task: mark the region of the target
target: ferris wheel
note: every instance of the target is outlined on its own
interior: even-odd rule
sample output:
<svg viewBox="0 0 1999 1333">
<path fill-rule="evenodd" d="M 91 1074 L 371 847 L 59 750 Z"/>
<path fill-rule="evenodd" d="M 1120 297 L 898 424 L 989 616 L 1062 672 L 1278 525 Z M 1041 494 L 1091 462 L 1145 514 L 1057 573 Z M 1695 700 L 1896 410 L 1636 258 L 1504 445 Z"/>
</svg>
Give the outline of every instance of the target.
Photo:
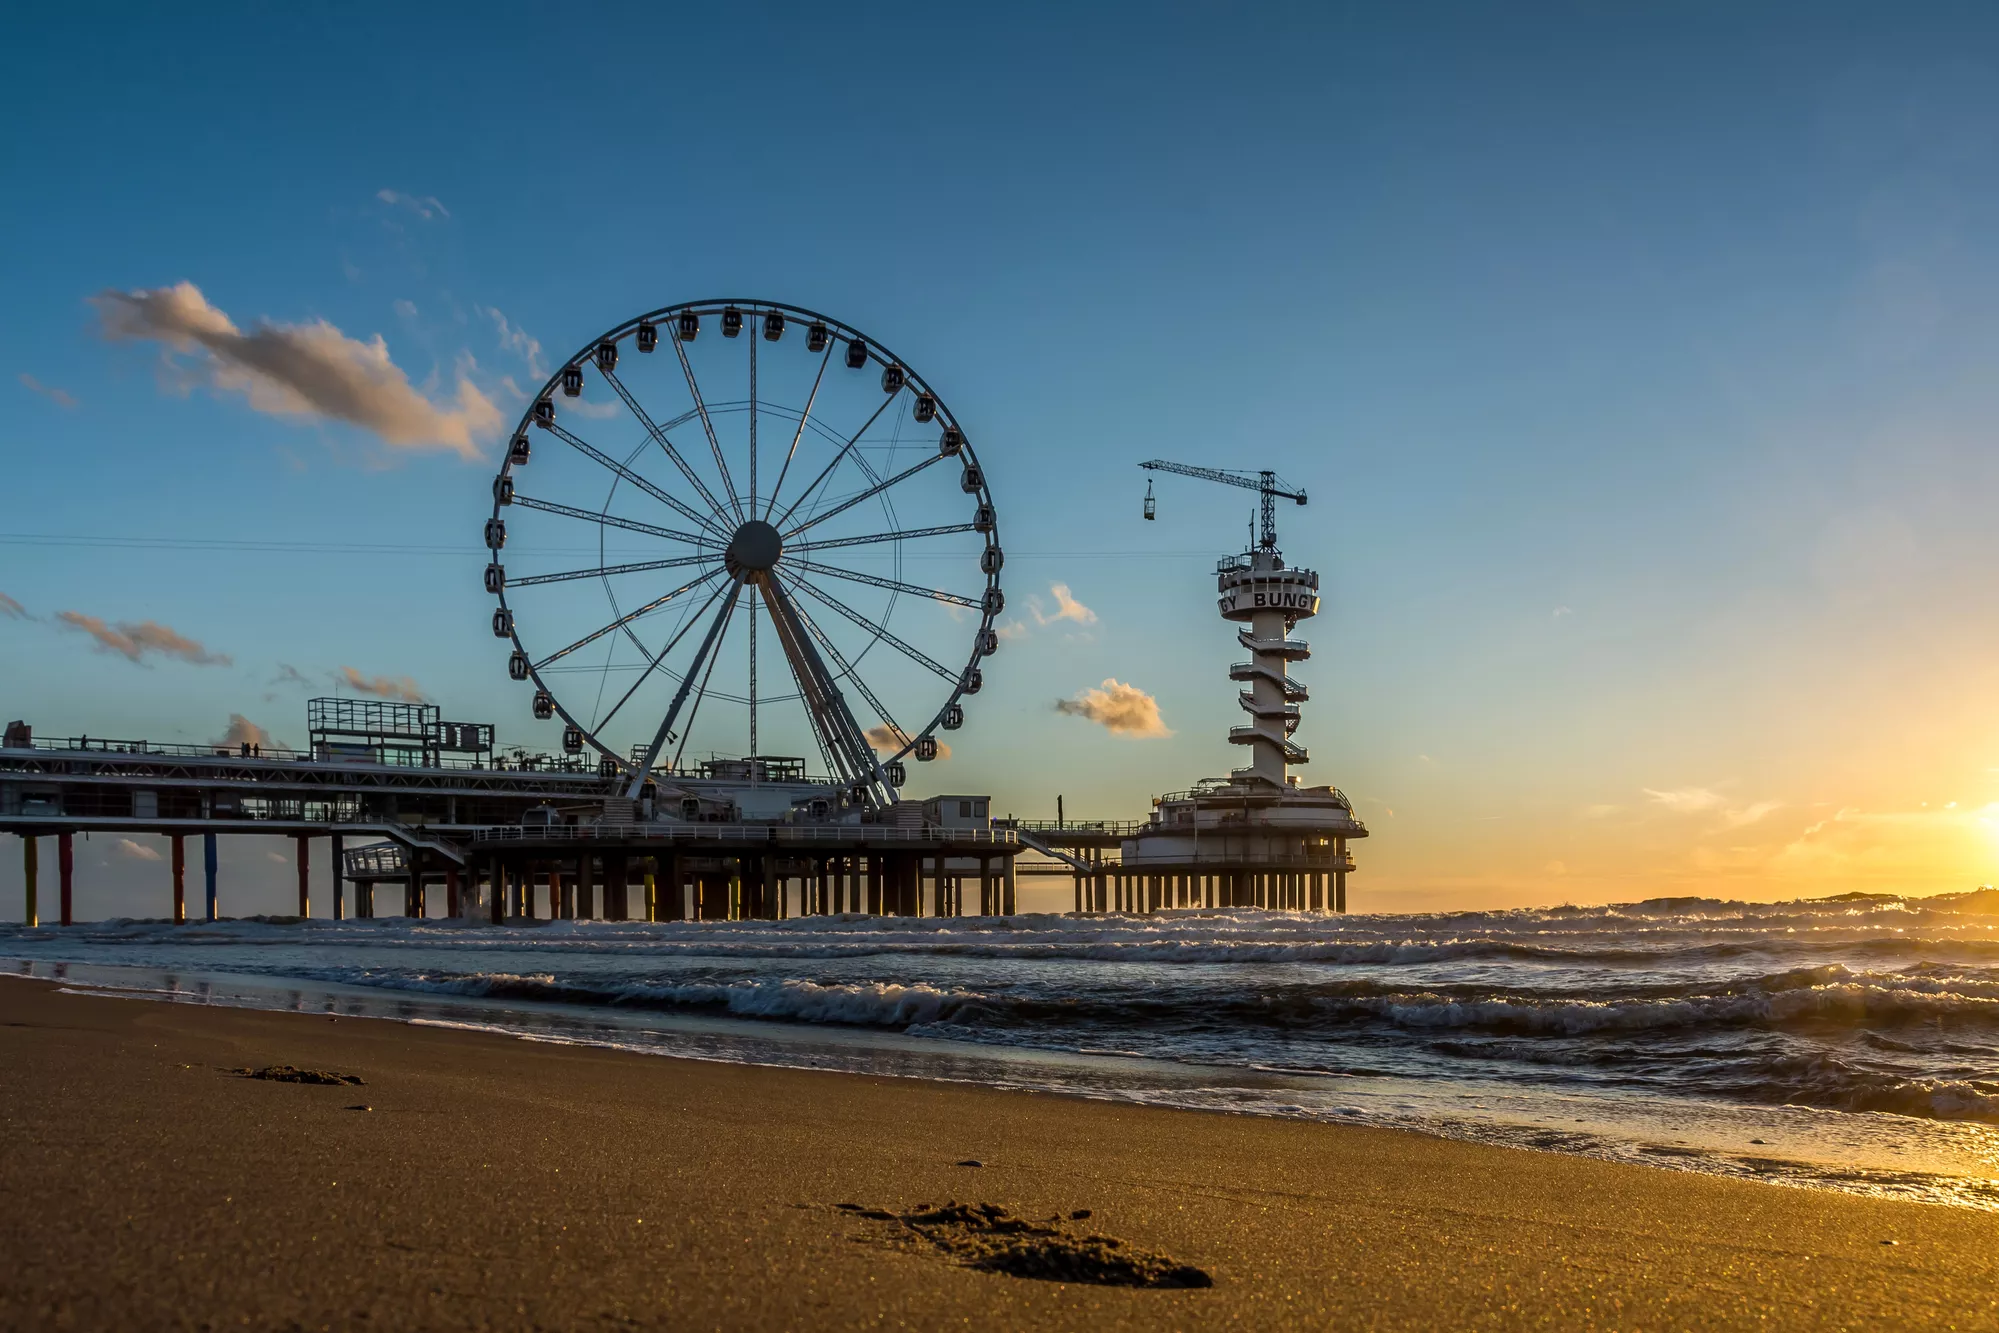
<svg viewBox="0 0 1999 1333">
<path fill-rule="evenodd" d="M 858 802 L 877 809 L 897 801 L 907 757 L 926 762 L 949 754 L 937 735 L 965 725 L 964 699 L 983 688 L 982 660 L 998 649 L 1003 556 L 989 484 L 965 431 L 929 382 L 873 339 L 834 319 L 781 302 L 698 301 L 664 307 L 616 326 L 566 359 L 529 402 L 494 481 L 484 586 L 498 599 L 492 633 L 510 642 L 509 677 L 533 685 L 532 716 L 561 726 L 564 751 L 590 753 L 636 797 L 647 780 L 708 758 L 816 754 Z"/>
</svg>

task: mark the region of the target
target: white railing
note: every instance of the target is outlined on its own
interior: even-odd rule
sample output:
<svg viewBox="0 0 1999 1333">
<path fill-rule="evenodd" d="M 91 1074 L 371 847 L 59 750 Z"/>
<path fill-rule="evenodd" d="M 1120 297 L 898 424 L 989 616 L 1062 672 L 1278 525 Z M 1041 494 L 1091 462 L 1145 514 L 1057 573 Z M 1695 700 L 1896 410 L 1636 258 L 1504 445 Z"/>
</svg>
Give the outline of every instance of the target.
<svg viewBox="0 0 1999 1333">
<path fill-rule="evenodd" d="M 535 826 L 497 826 L 476 831 L 475 842 L 511 841 L 658 840 L 728 843 L 873 843 L 891 842 L 1014 845 L 1018 839 L 1012 830 L 944 828 L 906 828 L 884 825 L 771 825 L 619 822 L 603 821 L 593 824 Z"/>
</svg>

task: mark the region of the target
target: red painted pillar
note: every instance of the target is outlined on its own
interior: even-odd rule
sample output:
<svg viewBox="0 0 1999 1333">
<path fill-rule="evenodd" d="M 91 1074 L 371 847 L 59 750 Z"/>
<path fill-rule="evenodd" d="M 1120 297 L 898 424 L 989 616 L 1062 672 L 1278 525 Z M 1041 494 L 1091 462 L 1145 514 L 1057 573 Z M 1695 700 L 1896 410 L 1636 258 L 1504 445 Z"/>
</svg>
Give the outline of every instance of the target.
<svg viewBox="0 0 1999 1333">
<path fill-rule="evenodd" d="M 63 926 L 71 926 L 73 918 L 73 834 L 68 832 L 58 834 L 60 920 Z"/>
<path fill-rule="evenodd" d="M 301 833 L 296 835 L 296 854 L 298 899 L 297 904 L 297 915 L 302 918 L 310 917 L 309 862 L 309 835 Z"/>
<path fill-rule="evenodd" d="M 184 834 L 171 834 L 171 861 L 173 896 L 173 919 L 176 924 L 183 924 L 186 920 L 185 891 L 185 857 Z"/>
</svg>

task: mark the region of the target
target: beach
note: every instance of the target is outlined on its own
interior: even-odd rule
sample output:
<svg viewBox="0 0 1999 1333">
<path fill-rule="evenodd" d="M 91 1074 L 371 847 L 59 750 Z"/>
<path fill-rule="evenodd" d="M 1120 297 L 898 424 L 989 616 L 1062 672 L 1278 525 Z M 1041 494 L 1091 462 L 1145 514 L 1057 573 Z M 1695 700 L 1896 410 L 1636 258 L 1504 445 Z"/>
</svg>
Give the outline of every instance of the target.
<svg viewBox="0 0 1999 1333">
<path fill-rule="evenodd" d="M 42 981 L 0 984 L 0 1113 L 5 1132 L 0 1319 L 8 1328 L 715 1327 L 1279 1328 L 1284 1327 L 1999 1327 L 1999 1218 L 1989 1213 L 1767 1185 L 1378 1129 L 1145 1107 L 934 1082 L 685 1060 L 403 1023 L 68 994 Z M 1143 1289 L 1041 1280 L 976 1269 L 898 1220 L 872 1220 L 841 1204 L 898 1214 L 949 1200 L 990 1203 L 1203 1270 L 1213 1286 Z M 235 1072 L 285 1065 L 361 1078 L 361 1085 L 271 1082 Z"/>
</svg>

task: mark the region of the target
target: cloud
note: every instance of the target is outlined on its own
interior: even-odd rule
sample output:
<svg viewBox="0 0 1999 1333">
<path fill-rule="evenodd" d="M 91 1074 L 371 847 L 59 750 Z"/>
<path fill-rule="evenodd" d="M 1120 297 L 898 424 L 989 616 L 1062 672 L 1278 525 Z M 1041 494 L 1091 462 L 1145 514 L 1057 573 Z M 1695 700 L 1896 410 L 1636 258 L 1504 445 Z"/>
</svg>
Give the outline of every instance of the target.
<svg viewBox="0 0 1999 1333">
<path fill-rule="evenodd" d="M 116 855 L 126 859 L 151 862 L 162 861 L 162 855 L 157 849 L 128 838 L 116 838 L 111 844 L 112 849 Z"/>
<path fill-rule="evenodd" d="M 1704 786 L 1666 790 L 1642 789 L 1651 800 L 1676 814 L 1718 813 L 1726 827 L 1738 828 L 1754 824 L 1785 805 L 1783 801 L 1765 800 L 1741 807 L 1731 806 L 1724 795 Z"/>
<path fill-rule="evenodd" d="M 273 685 L 293 685 L 307 689 L 312 688 L 312 682 L 295 667 L 282 662 L 278 664 L 278 672 L 269 683 Z"/>
<path fill-rule="evenodd" d="M 1753 804 L 1745 808 L 1724 811 L 1724 818 L 1729 827 L 1743 827 L 1758 822 L 1769 814 L 1783 807 L 1783 801 L 1769 800 Z"/>
<path fill-rule="evenodd" d="M 366 677 L 350 666 L 341 666 L 334 678 L 359 693 L 411 703 L 428 703 L 427 697 L 410 677 L 392 677 L 384 676 Z"/>
<path fill-rule="evenodd" d="M 61 611 L 55 618 L 65 626 L 84 632 L 96 640 L 98 651 L 118 654 L 137 664 L 149 653 L 180 660 L 196 665 L 230 666 L 233 660 L 228 655 L 209 652 L 203 645 L 180 634 L 171 628 L 153 621 L 106 623 L 103 619 L 72 611 Z"/>
<path fill-rule="evenodd" d="M 395 313 L 400 317 L 407 320 L 413 320 L 417 318 L 419 313 L 417 306 L 411 301 L 399 298 L 394 302 L 392 307 Z"/>
<path fill-rule="evenodd" d="M 49 399 L 65 409 L 74 409 L 77 405 L 77 400 L 69 393 L 62 389 L 41 384 L 34 376 L 24 372 L 16 377 L 22 385 L 32 391 Z"/>
<path fill-rule="evenodd" d="M 1722 795 L 1708 788 L 1691 787 L 1671 790 L 1642 789 L 1645 795 L 1672 812 L 1685 814 L 1698 813 L 1720 807 L 1726 801 Z"/>
<path fill-rule="evenodd" d="M 1039 598 L 1029 596 L 1029 610 L 1038 625 L 1046 625 L 1066 620 L 1081 624 L 1095 624 L 1098 618 L 1095 612 L 1074 598 L 1068 585 L 1059 582 L 1051 584 L 1050 591 L 1058 606 L 1053 614 L 1045 613 Z"/>
<path fill-rule="evenodd" d="M 1572 608 L 1566 605 L 1559 605 L 1552 610 L 1551 619 L 1559 619 L 1573 615 Z"/>
<path fill-rule="evenodd" d="M 0 614 L 11 618 L 32 619 L 21 604 L 10 596 L 0 592 Z"/>
<path fill-rule="evenodd" d="M 496 326 L 501 348 L 519 358 L 526 366 L 532 378 L 545 378 L 548 372 L 542 359 L 542 349 L 538 340 L 510 322 L 503 313 L 494 308 L 475 306 L 475 310 L 489 318 Z"/>
<path fill-rule="evenodd" d="M 226 746 L 233 749 L 247 744 L 260 749 L 273 747 L 275 743 L 270 733 L 240 714 L 232 713 L 224 736 L 212 742 L 218 746 Z"/>
<path fill-rule="evenodd" d="M 878 751 L 893 753 L 900 750 L 908 738 L 899 734 L 886 725 L 878 725 L 867 730 L 864 734 L 871 747 Z M 948 760 L 952 753 L 952 748 L 940 739 L 937 743 L 937 760 Z"/>
<path fill-rule="evenodd" d="M 291 326 L 266 322 L 245 334 L 192 283 L 184 281 L 173 286 L 129 292 L 108 290 L 93 298 L 103 336 L 114 341 L 145 340 L 160 342 L 169 350 L 168 362 L 179 372 L 203 375 L 211 389 L 241 394 L 255 411 L 278 416 L 341 420 L 365 428 L 395 448 L 448 450 L 470 460 L 480 456 L 475 438 L 496 433 L 503 424 L 499 411 L 459 368 L 455 401 L 435 402 L 418 391 L 392 360 L 380 334 L 366 343 L 349 337 L 325 320 Z M 172 359 L 174 354 L 198 357 L 199 365 L 192 369 Z"/>
<path fill-rule="evenodd" d="M 1029 632 L 1026 622 L 1016 619 L 998 626 L 995 631 L 998 637 L 1004 640 L 1015 640 L 1025 638 Z"/>
<path fill-rule="evenodd" d="M 1166 737 L 1174 734 L 1164 723 L 1156 700 L 1138 687 L 1107 678 L 1100 687 L 1087 689 L 1070 698 L 1056 701 L 1053 708 L 1060 713 L 1082 717 L 1097 723 L 1116 735 L 1138 738 Z"/>
<path fill-rule="evenodd" d="M 451 215 L 446 207 L 434 196 L 414 196 L 386 188 L 376 191 L 377 199 L 393 207 L 403 208 L 415 213 L 424 220 L 429 221 L 439 217 L 449 219 Z"/>
</svg>

